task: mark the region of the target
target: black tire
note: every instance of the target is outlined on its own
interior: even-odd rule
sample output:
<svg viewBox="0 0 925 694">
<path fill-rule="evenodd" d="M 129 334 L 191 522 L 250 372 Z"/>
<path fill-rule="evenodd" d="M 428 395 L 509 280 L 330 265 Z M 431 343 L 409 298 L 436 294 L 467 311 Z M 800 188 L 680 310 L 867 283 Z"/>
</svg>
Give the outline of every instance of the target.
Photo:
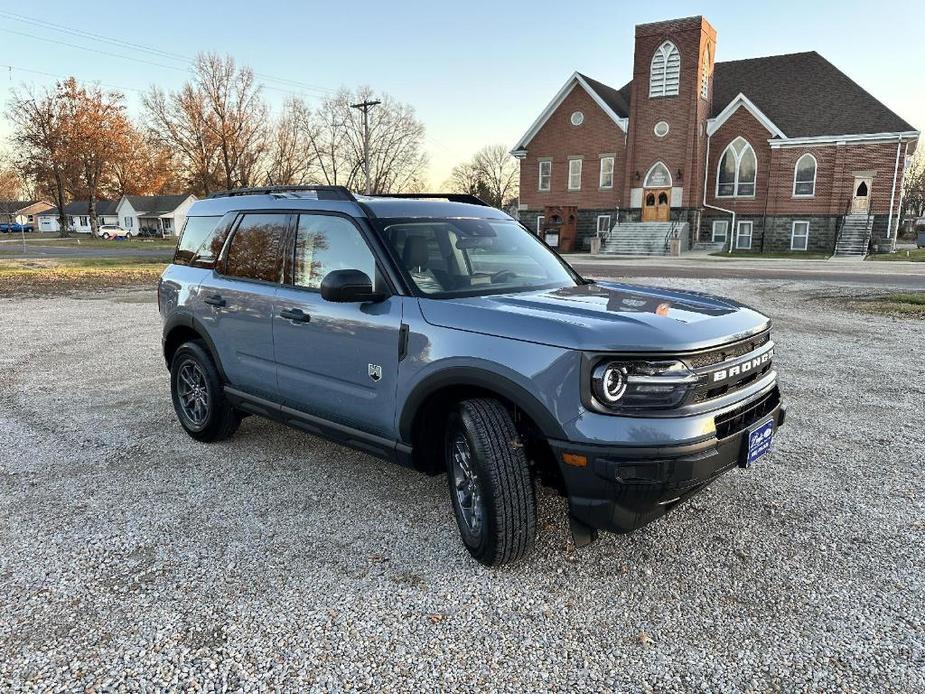
<svg viewBox="0 0 925 694">
<path fill-rule="evenodd" d="M 224 395 L 221 377 L 210 355 L 202 342 L 197 340 L 184 343 L 176 351 L 171 362 L 171 391 L 174 408 L 180 424 L 191 437 L 202 442 L 214 442 L 226 439 L 234 434 L 240 423 L 240 417 Z M 193 414 L 193 407 L 180 401 L 190 402 L 183 394 L 189 389 L 187 377 L 192 375 L 206 405 Z"/>
<path fill-rule="evenodd" d="M 536 532 L 536 509 L 535 492 L 525 452 L 509 412 L 499 401 L 491 399 L 474 399 L 461 402 L 448 418 L 444 446 L 450 496 L 462 540 L 473 558 L 485 565 L 496 566 L 513 562 L 525 556 L 532 548 Z M 474 487 L 464 479 L 461 487 L 457 458 L 459 442 L 465 442 L 469 453 L 469 467 L 474 475 L 477 503 L 472 503 L 471 493 L 464 510 L 466 490 Z M 479 507 L 478 523 L 473 523 L 473 509 Z"/>
</svg>

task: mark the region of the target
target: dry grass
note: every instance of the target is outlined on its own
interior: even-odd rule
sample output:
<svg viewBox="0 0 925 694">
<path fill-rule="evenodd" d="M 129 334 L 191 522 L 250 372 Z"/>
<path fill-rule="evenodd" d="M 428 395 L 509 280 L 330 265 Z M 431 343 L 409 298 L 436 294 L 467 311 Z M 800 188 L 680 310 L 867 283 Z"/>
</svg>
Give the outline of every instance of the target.
<svg viewBox="0 0 925 694">
<path fill-rule="evenodd" d="M 122 257 L 118 258 L 92 258 L 41 260 L 32 259 L 0 260 L 0 296 L 55 294 L 78 290 L 93 290 L 130 287 L 154 287 L 158 278 L 165 268 L 166 263 L 153 261 L 149 258 Z"/>
<path fill-rule="evenodd" d="M 878 296 L 855 302 L 855 306 L 864 311 L 883 314 L 889 314 L 913 318 L 925 318 L 925 292 L 917 293 L 896 293 L 882 296 Z"/>
</svg>

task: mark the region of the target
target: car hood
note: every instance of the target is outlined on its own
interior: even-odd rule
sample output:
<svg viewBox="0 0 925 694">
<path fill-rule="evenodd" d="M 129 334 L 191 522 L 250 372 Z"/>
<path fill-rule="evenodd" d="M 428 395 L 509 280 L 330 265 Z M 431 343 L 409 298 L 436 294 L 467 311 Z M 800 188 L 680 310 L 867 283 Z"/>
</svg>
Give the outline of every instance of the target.
<svg viewBox="0 0 925 694">
<path fill-rule="evenodd" d="M 743 338 L 761 330 L 770 323 L 767 317 L 735 301 L 703 294 L 611 282 L 600 282 L 571 287 L 475 297 L 419 300 L 424 319 L 433 325 L 519 340 L 590 351 L 669 352 L 696 350 Z"/>
</svg>

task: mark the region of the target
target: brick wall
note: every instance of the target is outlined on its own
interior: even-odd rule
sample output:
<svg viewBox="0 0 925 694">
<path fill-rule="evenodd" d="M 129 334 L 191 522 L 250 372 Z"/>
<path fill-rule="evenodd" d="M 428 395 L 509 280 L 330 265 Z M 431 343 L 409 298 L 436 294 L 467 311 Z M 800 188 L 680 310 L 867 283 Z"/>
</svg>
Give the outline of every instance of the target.
<svg viewBox="0 0 925 694">
<path fill-rule="evenodd" d="M 708 203 L 746 215 L 765 215 L 768 198 L 770 175 L 772 165 L 772 151 L 768 141 L 772 135 L 746 108 L 739 108 L 710 139 L 709 163 L 706 182 Z M 718 164 L 727 146 L 739 136 L 747 140 L 755 152 L 757 163 L 755 195 L 751 197 L 740 197 L 736 198 L 716 196 L 716 178 Z"/>
<path fill-rule="evenodd" d="M 580 85 L 576 85 L 527 146 L 527 154 L 520 162 L 520 203 L 533 211 L 549 205 L 576 205 L 580 208 L 614 208 L 621 206 L 622 176 L 625 166 L 625 134 Z M 615 154 L 614 184 L 612 189 L 599 189 L 601 154 Z M 581 188 L 578 192 L 568 190 L 568 159 L 577 156 L 583 158 Z M 549 191 L 538 191 L 539 161 L 545 158 L 552 159 L 552 179 Z M 579 126 L 572 126 L 569 116 L 576 111 L 582 111 L 585 121 Z"/>
<path fill-rule="evenodd" d="M 694 17 L 637 26 L 636 30 L 631 107 L 624 195 L 629 200 L 629 190 L 643 185 L 645 174 L 656 161 L 663 161 L 670 171 L 673 185 L 683 187 L 681 207 L 696 206 L 702 191 L 700 186 L 705 140 L 702 126 L 709 112 L 712 88 L 706 100 L 700 97 L 700 76 L 703 52 L 709 44 L 711 60 L 715 54 L 716 32 L 702 17 Z M 678 96 L 649 97 L 649 76 L 653 54 L 665 40 L 673 41 L 680 53 L 680 79 Z M 660 138 L 654 134 L 654 125 L 660 121 L 667 122 L 670 129 L 668 135 Z"/>
</svg>

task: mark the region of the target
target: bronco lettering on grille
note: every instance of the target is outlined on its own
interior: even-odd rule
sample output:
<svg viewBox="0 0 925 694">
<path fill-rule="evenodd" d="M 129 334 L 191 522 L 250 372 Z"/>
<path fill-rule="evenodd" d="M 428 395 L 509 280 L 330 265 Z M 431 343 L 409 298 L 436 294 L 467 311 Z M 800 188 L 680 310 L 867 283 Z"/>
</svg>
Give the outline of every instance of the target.
<svg viewBox="0 0 925 694">
<path fill-rule="evenodd" d="M 770 349 L 762 355 L 727 368 L 716 371 L 713 375 L 713 381 L 714 383 L 728 379 L 737 376 L 746 374 L 753 369 L 757 368 L 767 363 L 773 356 L 774 350 Z"/>
</svg>

